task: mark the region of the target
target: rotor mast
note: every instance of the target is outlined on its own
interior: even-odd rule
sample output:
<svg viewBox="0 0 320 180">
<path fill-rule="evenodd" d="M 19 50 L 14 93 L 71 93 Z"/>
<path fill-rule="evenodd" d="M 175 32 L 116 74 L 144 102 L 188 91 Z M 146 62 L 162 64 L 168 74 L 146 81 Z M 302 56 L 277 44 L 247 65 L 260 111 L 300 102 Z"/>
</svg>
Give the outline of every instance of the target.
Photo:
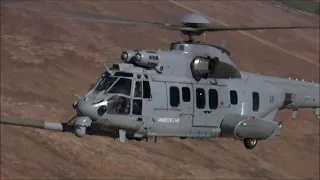
<svg viewBox="0 0 320 180">
<path fill-rule="evenodd" d="M 183 31 L 183 30 L 180 32 L 188 36 L 190 42 L 195 43 L 197 40 L 197 36 L 199 36 L 205 32 L 198 32 L 200 31 L 195 32 L 189 31 Z M 186 27 L 197 28 L 203 26 L 203 24 L 190 24 L 186 25 Z"/>
</svg>

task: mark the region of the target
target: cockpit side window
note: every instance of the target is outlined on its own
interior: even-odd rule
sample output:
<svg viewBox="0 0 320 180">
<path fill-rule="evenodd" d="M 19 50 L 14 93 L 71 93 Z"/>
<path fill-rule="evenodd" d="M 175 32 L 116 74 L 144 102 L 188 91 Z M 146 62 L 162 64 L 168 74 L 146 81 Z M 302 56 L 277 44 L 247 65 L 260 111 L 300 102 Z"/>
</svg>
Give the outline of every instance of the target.
<svg viewBox="0 0 320 180">
<path fill-rule="evenodd" d="M 141 81 L 136 81 L 135 86 L 134 97 L 137 97 L 142 98 L 142 85 Z"/>
<path fill-rule="evenodd" d="M 134 115 L 138 115 L 138 116 L 142 114 L 142 99 L 141 99 L 143 96 L 143 85 L 142 81 L 136 81 L 135 84 L 134 97 L 133 101 L 132 114 Z"/>
<path fill-rule="evenodd" d="M 150 85 L 148 81 L 143 81 L 143 98 L 151 98 L 151 94 Z"/>
<path fill-rule="evenodd" d="M 108 114 L 115 114 L 128 115 L 130 113 L 130 109 L 131 105 L 130 100 L 129 98 L 115 95 L 108 100 L 107 109 Z"/>
<path fill-rule="evenodd" d="M 118 93 L 130 96 L 131 89 L 131 85 L 132 81 L 131 79 L 124 78 L 120 78 L 116 83 L 108 92 L 111 93 Z"/>
<path fill-rule="evenodd" d="M 141 115 L 142 113 L 142 100 L 140 99 L 134 99 L 133 101 L 133 105 L 132 114 L 135 115 Z"/>
</svg>

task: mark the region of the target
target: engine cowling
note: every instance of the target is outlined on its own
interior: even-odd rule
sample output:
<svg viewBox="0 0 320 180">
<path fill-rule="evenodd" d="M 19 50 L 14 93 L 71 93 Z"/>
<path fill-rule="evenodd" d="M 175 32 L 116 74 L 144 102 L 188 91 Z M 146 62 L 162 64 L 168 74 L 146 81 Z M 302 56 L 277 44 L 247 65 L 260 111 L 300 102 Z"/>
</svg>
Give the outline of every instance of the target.
<svg viewBox="0 0 320 180">
<path fill-rule="evenodd" d="M 140 66 L 148 68 L 153 68 L 157 67 L 160 61 L 160 57 L 158 53 L 155 51 L 148 51 L 144 50 L 136 53 L 134 57 L 135 63 Z"/>
<path fill-rule="evenodd" d="M 216 57 L 213 58 L 209 57 L 204 57 L 198 56 L 194 58 L 190 65 L 191 71 L 194 78 L 194 79 L 198 81 L 210 72 L 214 72 L 219 62 L 219 59 Z"/>
<path fill-rule="evenodd" d="M 134 58 L 135 54 L 139 51 L 135 50 L 126 50 L 128 51 L 124 51 L 121 55 L 121 60 L 125 63 L 132 63 L 134 62 Z"/>
</svg>

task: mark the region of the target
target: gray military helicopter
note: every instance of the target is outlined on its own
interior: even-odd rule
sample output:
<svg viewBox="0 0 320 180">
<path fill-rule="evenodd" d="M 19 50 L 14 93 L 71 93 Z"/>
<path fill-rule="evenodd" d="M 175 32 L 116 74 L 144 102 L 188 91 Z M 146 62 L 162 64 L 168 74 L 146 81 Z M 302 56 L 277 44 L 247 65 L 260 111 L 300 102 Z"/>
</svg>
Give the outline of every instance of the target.
<svg viewBox="0 0 320 180">
<path fill-rule="evenodd" d="M 294 119 L 299 108 L 312 108 L 316 116 L 320 120 L 319 83 L 308 82 L 261 75 L 239 70 L 230 57 L 230 53 L 226 48 L 197 41 L 196 37 L 206 32 L 245 30 L 274 29 L 317 28 L 320 27 L 232 27 L 212 26 L 208 19 L 198 14 L 187 14 L 180 19 L 181 25 L 176 25 L 164 23 L 156 23 L 114 18 L 85 13 L 78 13 L 61 12 L 53 14 L 54 17 L 81 20 L 98 21 L 102 22 L 144 26 L 180 31 L 190 38 L 186 41 L 172 42 L 169 50 L 125 50 L 120 57 L 122 62 L 105 68 L 105 70 L 84 96 L 79 96 L 72 106 L 76 112 L 74 123 L 61 123 L 9 118 L 2 117 L 0 123 L 53 130 L 73 132 L 80 137 L 86 134 L 108 134 L 105 132 L 114 132 L 121 142 L 134 139 L 138 141 L 146 139 L 161 137 L 200 138 L 232 138 L 243 141 L 246 148 L 251 149 L 255 148 L 258 141 L 270 139 L 274 139 L 281 134 L 282 122 L 275 122 L 274 117 L 279 110 L 292 109 Z"/>
</svg>

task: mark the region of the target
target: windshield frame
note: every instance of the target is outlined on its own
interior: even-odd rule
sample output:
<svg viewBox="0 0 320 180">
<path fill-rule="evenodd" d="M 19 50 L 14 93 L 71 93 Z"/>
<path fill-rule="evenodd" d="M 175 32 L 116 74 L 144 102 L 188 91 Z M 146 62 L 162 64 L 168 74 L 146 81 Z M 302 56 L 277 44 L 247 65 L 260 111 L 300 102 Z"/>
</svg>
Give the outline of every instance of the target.
<svg viewBox="0 0 320 180">
<path fill-rule="evenodd" d="M 110 76 L 113 77 L 117 78 L 109 87 L 109 88 L 104 90 L 104 94 L 108 93 L 108 92 L 110 89 L 111 88 L 119 81 L 120 77 L 114 76 Z"/>
<path fill-rule="evenodd" d="M 131 97 L 132 93 L 132 88 L 134 87 L 133 83 L 135 78 L 133 77 L 135 76 L 134 73 L 130 73 L 119 71 L 118 73 L 118 71 L 114 73 L 110 73 L 106 71 L 101 74 L 101 75 L 94 85 L 91 90 L 94 94 L 103 92 L 103 94 L 115 94 Z M 127 94 L 115 92 L 110 92 L 114 87 L 121 79 L 126 79 L 131 81 L 130 90 L 129 96 L 128 94 Z M 102 81 L 104 81 L 104 78 L 107 78 L 105 81 L 110 81 L 108 78 L 115 78 L 115 80 L 111 80 L 113 81 L 112 85 L 111 83 L 107 89 L 97 90 L 98 87 Z M 108 82 L 104 82 L 106 83 Z"/>
<path fill-rule="evenodd" d="M 116 94 L 120 95 L 120 94 L 124 96 L 131 97 L 132 93 L 133 84 L 134 80 L 134 78 L 128 77 L 114 76 L 118 78 L 108 89 L 108 90 L 105 91 L 105 95 L 107 93 L 112 94 Z M 113 92 L 111 92 L 109 91 L 113 89 L 117 82 L 121 80 L 122 79 L 127 79 L 131 81 L 130 84 L 130 88 L 129 95 L 127 94 L 116 92 L 117 93 Z"/>
<path fill-rule="evenodd" d="M 98 92 L 98 93 L 104 91 L 106 94 L 107 90 L 109 90 L 120 78 L 116 76 L 113 76 L 107 72 L 104 72 L 100 77 L 98 81 L 96 83 L 94 87 L 92 88 L 94 92 Z M 103 79 L 104 78 L 116 78 L 112 84 L 108 87 L 108 89 L 99 90 L 99 92 L 97 89 L 98 86 Z"/>
</svg>

